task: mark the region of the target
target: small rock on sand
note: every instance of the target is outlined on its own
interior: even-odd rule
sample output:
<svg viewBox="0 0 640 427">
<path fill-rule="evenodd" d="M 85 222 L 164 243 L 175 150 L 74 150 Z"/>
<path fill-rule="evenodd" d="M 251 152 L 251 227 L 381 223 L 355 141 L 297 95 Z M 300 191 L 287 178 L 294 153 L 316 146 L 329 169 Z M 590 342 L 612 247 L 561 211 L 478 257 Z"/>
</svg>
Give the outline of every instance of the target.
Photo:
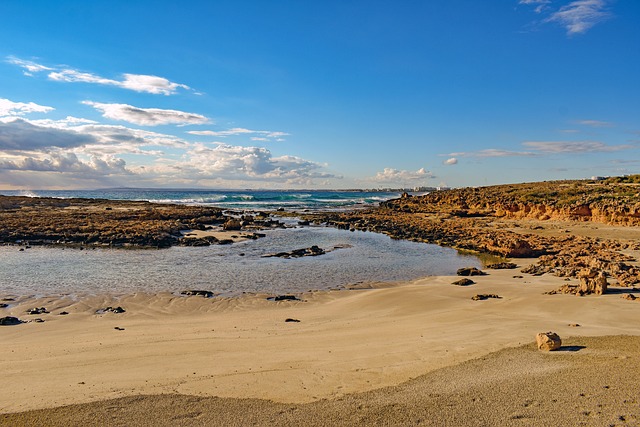
<svg viewBox="0 0 640 427">
<path fill-rule="evenodd" d="M 453 285 L 462 286 L 467 286 L 475 284 L 476 283 L 472 280 L 467 278 L 462 278 L 462 279 L 452 282 Z"/>
<path fill-rule="evenodd" d="M 457 270 L 457 275 L 462 276 L 471 276 L 482 275 L 486 275 L 486 273 L 482 271 L 475 267 L 467 267 L 465 268 L 461 268 Z"/>
<path fill-rule="evenodd" d="M 560 348 L 562 344 L 561 338 L 557 334 L 553 332 L 544 332 L 536 334 L 536 341 L 538 349 L 542 351 L 551 351 L 556 350 Z"/>
</svg>

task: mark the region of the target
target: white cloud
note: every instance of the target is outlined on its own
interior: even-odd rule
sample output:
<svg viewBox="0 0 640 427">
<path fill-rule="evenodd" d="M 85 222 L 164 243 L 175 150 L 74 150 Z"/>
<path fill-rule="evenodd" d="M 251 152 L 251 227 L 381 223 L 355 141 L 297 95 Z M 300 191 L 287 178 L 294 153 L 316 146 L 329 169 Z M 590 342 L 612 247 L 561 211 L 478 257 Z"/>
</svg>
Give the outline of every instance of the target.
<svg viewBox="0 0 640 427">
<path fill-rule="evenodd" d="M 47 113 L 55 109 L 52 107 L 44 106 L 36 104 L 32 102 L 25 103 L 19 102 L 14 102 L 4 98 L 0 98 L 0 117 L 5 116 L 22 116 L 26 114 L 37 112 L 42 113 Z"/>
<path fill-rule="evenodd" d="M 301 179 L 316 178 L 334 178 L 334 175 L 321 172 L 323 165 L 293 156 L 286 156 L 274 157 L 268 149 L 261 147 L 245 147 L 220 144 L 212 148 L 208 147 L 203 144 L 195 144 L 194 148 L 188 151 L 188 162 L 182 165 L 197 169 L 200 178 L 214 176 L 268 179 L 278 180 L 297 181 Z"/>
<path fill-rule="evenodd" d="M 190 90 L 189 86 L 172 82 L 165 78 L 151 75 L 146 75 L 124 74 L 124 81 L 118 83 L 120 87 L 140 92 L 144 92 L 154 94 L 170 95 L 176 93 L 179 88 Z"/>
<path fill-rule="evenodd" d="M 513 151 L 497 149 L 484 149 L 479 151 L 471 152 L 459 152 L 446 154 L 447 156 L 462 157 L 476 157 L 480 158 L 501 157 L 526 157 L 535 156 L 536 154 L 532 152 L 520 151 Z"/>
<path fill-rule="evenodd" d="M 551 2 L 551 0 L 520 0 L 519 4 L 533 5 L 537 6 L 534 9 L 536 13 L 541 13 Z"/>
<path fill-rule="evenodd" d="M 90 73 L 86 73 L 80 72 L 76 70 L 70 69 L 64 69 L 64 70 L 52 72 L 48 74 L 49 79 L 56 81 L 69 82 L 78 82 L 99 84 L 106 85 L 112 85 L 116 86 L 120 83 L 118 81 L 104 78 Z"/>
<path fill-rule="evenodd" d="M 630 145 L 609 145 L 596 141 L 529 141 L 523 143 L 523 145 L 540 152 L 553 154 L 562 153 L 586 153 L 609 152 L 619 151 L 634 148 Z"/>
<path fill-rule="evenodd" d="M 89 101 L 83 101 L 83 104 L 91 106 L 103 113 L 103 117 L 115 120 L 125 121 L 142 126 L 152 126 L 172 124 L 184 125 L 191 124 L 205 124 L 211 121 L 203 115 L 175 110 L 171 110 L 152 108 L 140 108 L 125 104 L 115 104 L 100 103 Z"/>
<path fill-rule="evenodd" d="M 420 181 L 435 178 L 435 176 L 430 172 L 422 168 L 416 171 L 399 170 L 392 168 L 384 168 L 383 172 L 378 172 L 372 179 L 373 181 L 382 182 L 386 182 L 403 183 L 411 181 Z"/>
<path fill-rule="evenodd" d="M 443 162 L 444 165 L 454 165 L 458 163 L 458 159 L 454 157 L 452 157 L 444 161 Z"/>
<path fill-rule="evenodd" d="M 183 84 L 172 82 L 166 78 L 152 75 L 131 74 L 127 73 L 123 74 L 123 79 L 119 80 L 107 78 L 91 73 L 80 71 L 72 68 L 64 67 L 49 67 L 34 62 L 13 57 L 8 57 L 7 62 L 19 66 L 25 70 L 25 75 L 32 76 L 36 73 L 47 71 L 49 79 L 62 82 L 78 82 L 103 85 L 114 86 L 134 91 L 155 94 L 170 95 L 175 94 L 179 89 L 192 90 L 189 86 Z"/>
<path fill-rule="evenodd" d="M 577 124 L 594 127 L 612 127 L 614 123 L 604 121 L 594 120 L 580 120 L 575 122 Z"/>
<path fill-rule="evenodd" d="M 544 22 L 557 22 L 565 27 L 568 35 L 572 35 L 584 33 L 598 23 L 610 17 L 610 13 L 605 10 L 607 4 L 607 0 L 578 0 L 572 2 L 567 5 L 561 7 L 558 11 L 551 14 Z"/>
<path fill-rule="evenodd" d="M 244 128 L 233 128 L 228 130 L 218 131 L 213 131 L 209 130 L 201 131 L 191 131 L 186 132 L 193 135 L 223 137 L 242 135 L 260 135 L 257 137 L 251 137 L 251 140 L 258 141 L 265 141 L 270 139 L 274 139 L 277 141 L 284 141 L 283 137 L 291 135 L 284 132 L 260 130 L 252 130 Z"/>
<path fill-rule="evenodd" d="M 22 60 L 12 56 L 7 57 L 7 62 L 20 67 L 24 69 L 24 74 L 28 76 L 33 76 L 34 73 L 45 71 L 54 70 L 51 68 L 40 64 L 34 63 L 36 62 L 26 60 Z"/>
</svg>

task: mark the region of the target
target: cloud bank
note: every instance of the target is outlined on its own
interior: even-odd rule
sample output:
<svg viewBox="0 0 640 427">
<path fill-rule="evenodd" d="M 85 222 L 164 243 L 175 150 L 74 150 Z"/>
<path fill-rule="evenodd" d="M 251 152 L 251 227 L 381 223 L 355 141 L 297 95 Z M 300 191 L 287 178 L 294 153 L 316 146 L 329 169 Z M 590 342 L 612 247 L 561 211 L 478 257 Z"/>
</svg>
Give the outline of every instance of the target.
<svg viewBox="0 0 640 427">
<path fill-rule="evenodd" d="M 422 168 L 416 171 L 399 170 L 392 168 L 384 168 L 383 172 L 378 172 L 371 180 L 376 182 L 385 183 L 406 183 L 420 181 L 425 181 L 436 177 L 430 172 Z"/>
<path fill-rule="evenodd" d="M 231 144 L 190 142 L 173 135 L 118 125 L 109 125 L 77 117 L 68 117 L 59 120 L 47 119 L 31 120 L 23 116 L 33 113 L 48 112 L 54 109 L 33 103 L 24 103 L 2 100 L 0 119 L 0 179 L 4 185 L 15 186 L 27 185 L 33 188 L 71 187 L 80 188 L 103 186 L 158 186 L 174 185 L 195 187 L 202 186 L 247 186 L 259 181 L 263 185 L 274 183 L 287 187 L 300 186 L 313 186 L 316 179 L 329 180 L 342 178 L 326 171 L 326 165 L 290 155 L 274 155 L 268 148 L 253 146 L 236 146 Z M 86 103 L 103 112 L 105 117 L 142 125 L 172 124 L 176 125 L 207 123 L 207 117 L 174 110 L 144 109 L 121 104 Z M 244 130 L 238 134 L 255 135 L 277 138 L 288 134 L 281 132 Z"/>
</svg>

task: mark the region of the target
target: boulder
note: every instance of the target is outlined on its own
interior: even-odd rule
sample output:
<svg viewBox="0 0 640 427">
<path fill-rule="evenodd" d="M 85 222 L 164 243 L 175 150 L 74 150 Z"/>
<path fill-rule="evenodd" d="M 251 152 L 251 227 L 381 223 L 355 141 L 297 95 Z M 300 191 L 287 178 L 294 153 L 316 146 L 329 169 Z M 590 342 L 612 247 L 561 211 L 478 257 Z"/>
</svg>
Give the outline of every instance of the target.
<svg viewBox="0 0 640 427">
<path fill-rule="evenodd" d="M 15 317 L 8 316 L 0 318 L 0 325 L 4 326 L 8 326 L 17 325 L 23 323 L 20 319 L 19 319 Z"/>
<path fill-rule="evenodd" d="M 542 351 L 551 351 L 556 350 L 560 348 L 562 344 L 561 338 L 557 334 L 553 332 L 544 332 L 536 334 L 536 341 L 538 349 Z"/>
<path fill-rule="evenodd" d="M 472 280 L 467 278 L 463 278 L 461 279 L 451 283 L 454 285 L 461 286 L 467 286 L 475 284 L 476 283 Z"/>
</svg>

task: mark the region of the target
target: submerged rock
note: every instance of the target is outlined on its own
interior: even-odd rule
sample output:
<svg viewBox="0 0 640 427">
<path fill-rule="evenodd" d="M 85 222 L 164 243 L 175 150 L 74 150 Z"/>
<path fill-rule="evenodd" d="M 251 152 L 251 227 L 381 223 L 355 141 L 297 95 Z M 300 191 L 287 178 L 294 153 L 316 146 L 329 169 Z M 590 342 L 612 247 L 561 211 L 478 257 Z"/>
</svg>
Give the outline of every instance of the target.
<svg viewBox="0 0 640 427">
<path fill-rule="evenodd" d="M 325 250 L 315 245 L 308 248 L 298 249 L 288 252 L 281 252 L 270 254 L 263 255 L 263 257 L 269 257 L 292 258 L 296 258 L 308 256 L 317 256 L 325 254 L 326 252 Z"/>
</svg>

